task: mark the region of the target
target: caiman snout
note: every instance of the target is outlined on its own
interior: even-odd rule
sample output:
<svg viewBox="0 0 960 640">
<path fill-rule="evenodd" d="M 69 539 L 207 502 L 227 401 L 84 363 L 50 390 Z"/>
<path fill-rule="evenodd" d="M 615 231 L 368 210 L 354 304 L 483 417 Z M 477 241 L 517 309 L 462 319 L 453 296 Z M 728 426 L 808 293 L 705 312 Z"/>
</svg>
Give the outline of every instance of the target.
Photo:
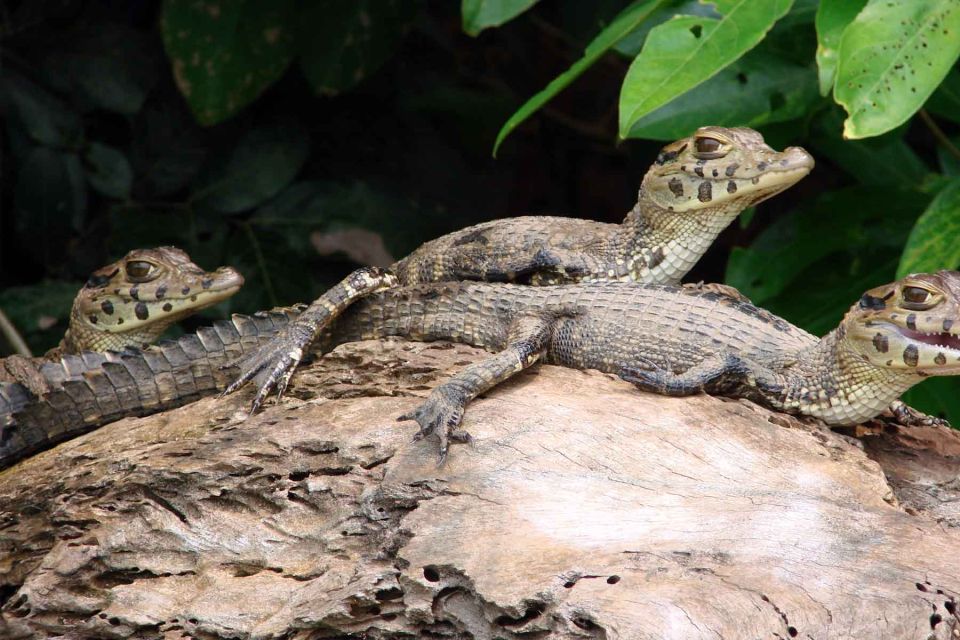
<svg viewBox="0 0 960 640">
<path fill-rule="evenodd" d="M 806 151 L 802 148 L 793 146 L 785 149 L 782 153 L 783 157 L 779 163 L 786 168 L 791 169 L 804 169 L 808 172 L 814 167 L 815 163 L 814 158 Z"/>
</svg>

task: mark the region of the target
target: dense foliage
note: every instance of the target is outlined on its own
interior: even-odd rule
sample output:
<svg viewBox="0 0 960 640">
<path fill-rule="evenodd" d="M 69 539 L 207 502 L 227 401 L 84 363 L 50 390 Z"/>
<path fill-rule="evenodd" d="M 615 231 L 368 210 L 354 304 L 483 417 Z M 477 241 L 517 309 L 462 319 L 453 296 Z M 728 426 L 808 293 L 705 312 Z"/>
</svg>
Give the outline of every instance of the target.
<svg viewBox="0 0 960 640">
<path fill-rule="evenodd" d="M 313 298 L 358 262 L 383 262 L 447 231 L 490 218 L 544 212 L 616 221 L 629 209 L 639 180 L 660 145 L 705 124 L 758 127 L 773 146 L 803 145 L 819 162 L 812 176 L 727 232 L 691 277 L 732 283 L 758 303 L 817 333 L 828 331 L 863 290 L 907 272 L 960 267 L 960 68 L 960 0 L 716 0 L 710 3 L 676 0 L 463 0 L 460 8 L 449 2 L 406 0 L 92 2 L 48 0 L 4 5 L 0 43 L 4 60 L 0 98 L 5 128 L 0 237 L 0 304 L 37 350 L 56 342 L 71 298 L 87 272 L 133 247 L 176 243 L 206 267 L 234 264 L 249 277 L 244 291 L 223 309 L 244 311 Z M 960 421 L 957 379 L 926 381 L 907 399 Z"/>
</svg>

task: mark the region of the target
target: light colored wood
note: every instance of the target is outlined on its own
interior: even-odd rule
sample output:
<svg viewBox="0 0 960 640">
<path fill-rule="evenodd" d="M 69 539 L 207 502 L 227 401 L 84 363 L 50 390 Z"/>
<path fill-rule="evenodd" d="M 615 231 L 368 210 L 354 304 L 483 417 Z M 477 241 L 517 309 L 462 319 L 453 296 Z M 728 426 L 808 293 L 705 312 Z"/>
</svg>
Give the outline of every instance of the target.
<svg viewBox="0 0 960 640">
<path fill-rule="evenodd" d="M 960 438 L 946 430 L 867 429 L 856 439 L 746 403 L 706 397 L 674 399 L 644 394 L 612 376 L 546 366 L 536 368 L 474 402 L 465 415 L 474 444 L 453 446 L 446 466 L 435 466 L 435 441 L 411 442 L 414 425 L 395 421 L 442 379 L 483 354 L 469 347 L 398 342 L 348 344 L 295 376 L 289 397 L 243 423 L 249 393 L 204 401 L 156 416 L 117 422 L 0 473 L 0 593 L 4 598 L 0 637 L 47 637 L 78 630 L 90 637 L 316 638 L 342 634 L 357 638 L 434 637 L 475 638 L 700 638 L 958 638 L 960 626 L 953 612 L 960 593 L 960 531 L 957 517 Z"/>
</svg>

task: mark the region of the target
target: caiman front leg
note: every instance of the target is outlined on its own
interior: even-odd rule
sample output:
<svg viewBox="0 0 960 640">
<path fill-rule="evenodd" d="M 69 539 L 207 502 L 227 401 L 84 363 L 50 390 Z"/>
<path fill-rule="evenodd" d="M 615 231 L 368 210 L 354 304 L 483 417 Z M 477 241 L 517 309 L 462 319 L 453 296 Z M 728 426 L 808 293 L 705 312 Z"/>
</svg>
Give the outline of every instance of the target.
<svg viewBox="0 0 960 640">
<path fill-rule="evenodd" d="M 888 411 L 897 423 L 906 426 L 936 426 L 951 427 L 950 422 L 941 418 L 929 415 L 915 409 L 905 404 L 904 402 L 897 400 L 890 405 Z"/>
<path fill-rule="evenodd" d="M 493 255 L 486 248 L 481 254 L 474 251 L 455 253 L 448 258 L 451 262 L 449 277 L 458 280 L 476 280 L 490 282 L 500 282 L 546 284 L 551 281 L 562 282 L 574 281 L 590 273 L 591 269 L 581 253 L 558 248 L 550 248 L 539 246 L 531 248 L 527 251 L 512 251 L 501 256 Z"/>
<path fill-rule="evenodd" d="M 435 432 L 439 439 L 439 463 L 443 463 L 446 457 L 450 440 L 463 442 L 471 440 L 469 434 L 459 428 L 467 405 L 476 397 L 538 361 L 545 354 L 555 320 L 539 316 L 524 316 L 515 321 L 509 333 L 507 346 L 494 356 L 469 366 L 434 389 L 423 404 L 412 411 L 399 417 L 398 421 L 415 420 L 421 426 L 414 439 L 419 440 Z"/>
<path fill-rule="evenodd" d="M 780 376 L 770 369 L 745 360 L 731 353 L 719 353 L 702 361 L 679 374 L 643 361 L 636 367 L 625 367 L 619 376 L 644 391 L 671 396 L 687 396 L 707 392 L 717 393 L 721 395 L 737 390 L 745 397 L 761 397 L 775 407 L 783 392 L 784 384 Z M 748 389 L 748 393 L 743 393 L 744 388 Z"/>
<path fill-rule="evenodd" d="M 226 388 L 221 395 L 232 393 L 254 378 L 260 378 L 259 387 L 251 408 L 251 413 L 256 412 L 271 391 L 276 388 L 278 398 L 283 394 L 292 375 L 305 354 L 324 328 L 355 301 L 370 293 L 397 286 L 397 277 L 391 272 L 375 267 L 365 267 L 355 271 L 308 306 L 284 332 L 259 349 L 235 362 L 228 363 L 224 368 L 236 366 L 240 369 L 240 376 Z"/>
</svg>

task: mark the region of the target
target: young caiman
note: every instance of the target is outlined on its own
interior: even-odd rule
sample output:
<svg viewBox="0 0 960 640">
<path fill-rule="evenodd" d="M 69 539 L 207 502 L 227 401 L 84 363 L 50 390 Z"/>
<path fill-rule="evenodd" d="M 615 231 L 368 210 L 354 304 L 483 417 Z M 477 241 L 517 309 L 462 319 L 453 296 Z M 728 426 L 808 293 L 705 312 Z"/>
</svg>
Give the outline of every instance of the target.
<svg viewBox="0 0 960 640">
<path fill-rule="evenodd" d="M 615 373 L 645 390 L 672 395 L 708 393 L 749 399 L 784 412 L 818 417 L 830 425 L 853 425 L 893 408 L 895 416 L 906 424 L 930 420 L 896 401 L 903 392 L 930 375 L 960 375 L 960 271 L 943 271 L 933 274 L 916 274 L 866 292 L 833 331 L 819 339 L 741 298 L 710 290 L 616 282 L 537 287 L 469 282 L 426 284 L 385 290 L 365 297 L 336 320 L 320 337 L 324 352 L 343 342 L 397 335 L 417 340 L 450 340 L 482 347 L 497 354 L 468 367 L 434 389 L 422 405 L 400 419 L 419 422 L 418 438 L 434 432 L 439 436 L 441 457 L 446 454 L 449 440 L 466 438 L 459 426 L 469 401 L 537 361 Z M 89 370 L 80 358 L 48 366 L 52 377 L 60 376 L 60 388 L 40 400 L 18 404 L 17 385 L 0 386 L 0 426 L 7 420 L 0 437 L 0 468 L 30 452 L 125 415 L 149 413 L 181 404 L 223 387 L 237 368 L 221 369 L 222 364 L 263 344 L 280 331 L 294 312 L 235 318 L 141 353 L 113 354 L 113 361 Z"/>
<path fill-rule="evenodd" d="M 46 360 L 55 360 L 66 354 L 113 350 L 118 351 L 128 347 L 143 347 L 154 342 L 173 323 L 228 298 L 237 292 L 244 282 L 242 276 L 229 266 L 208 273 L 192 262 L 188 254 L 174 246 L 132 250 L 121 259 L 93 272 L 75 298 L 71 309 L 68 328 L 59 345 L 44 355 Z M 37 377 L 29 372 L 39 364 L 36 359 L 11 356 L 0 360 L 0 380 L 36 381 Z"/>
<path fill-rule="evenodd" d="M 676 285 L 718 236 L 741 211 L 786 189 L 808 174 L 815 162 L 803 149 L 793 146 L 780 153 L 767 146 L 759 133 L 747 128 L 702 127 L 692 135 L 664 147 L 642 181 L 637 203 L 620 225 L 578 219 L 533 216 L 497 220 L 473 226 L 428 242 L 387 270 L 359 269 L 309 306 L 284 335 L 245 360 L 232 392 L 266 369 L 252 407 L 255 411 L 274 387 L 280 396 L 300 359 L 326 325 L 354 301 L 374 291 L 396 286 L 432 282 L 468 280 L 542 285 L 580 282 L 621 281 Z"/>
</svg>

